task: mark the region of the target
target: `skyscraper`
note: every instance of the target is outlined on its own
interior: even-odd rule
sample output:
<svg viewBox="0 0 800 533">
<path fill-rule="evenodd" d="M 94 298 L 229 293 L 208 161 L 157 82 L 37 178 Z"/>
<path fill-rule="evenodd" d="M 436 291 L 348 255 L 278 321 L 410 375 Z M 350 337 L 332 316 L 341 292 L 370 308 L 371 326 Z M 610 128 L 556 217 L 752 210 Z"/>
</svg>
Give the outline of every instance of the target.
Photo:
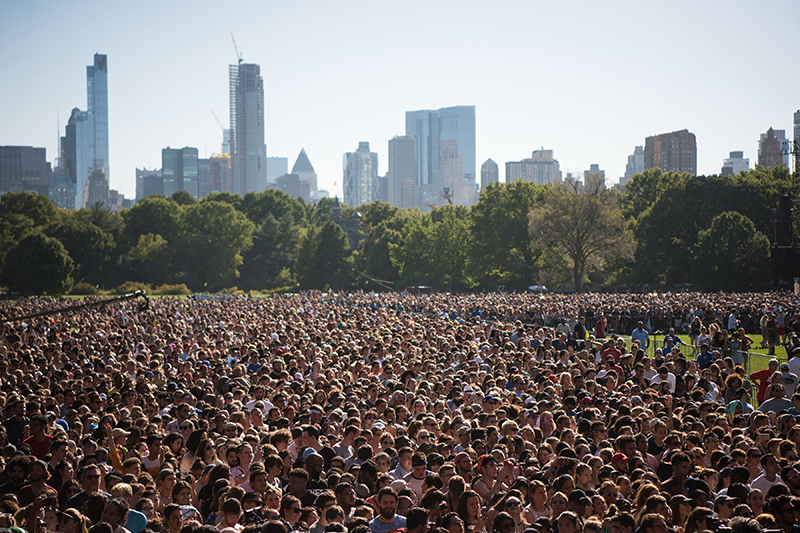
<svg viewBox="0 0 800 533">
<path fill-rule="evenodd" d="M 415 149 L 416 143 L 414 138 L 409 136 L 396 136 L 388 142 L 388 162 L 387 183 L 388 203 L 394 206 L 402 208 L 411 208 L 417 206 L 416 189 L 416 168 Z"/>
<path fill-rule="evenodd" d="M 46 148 L 36 148 L 28 146 L 0 146 L 0 195 L 9 192 L 19 192 L 28 191 L 48 195 L 49 188 L 52 176 L 51 164 L 46 161 Z"/>
<path fill-rule="evenodd" d="M 794 171 L 800 170 L 800 109 L 794 113 L 793 127 L 794 125 Z"/>
<path fill-rule="evenodd" d="M 307 189 L 304 187 L 300 187 L 304 194 L 302 196 L 306 202 L 311 201 L 311 195 L 318 190 L 317 183 L 317 175 L 303 147 L 301 150 L 292 168 L 292 174 L 298 175 L 300 182 L 306 185 Z M 305 190 L 309 191 L 307 195 L 305 195 Z"/>
<path fill-rule="evenodd" d="M 105 172 L 102 168 L 96 168 L 90 175 L 86 181 L 84 195 L 86 207 L 91 208 L 97 205 L 107 210 L 110 210 L 109 191 L 108 183 Z"/>
<path fill-rule="evenodd" d="M 263 80 L 260 74 L 260 65 L 241 63 L 229 66 L 230 130 L 230 147 L 233 181 L 233 193 L 243 195 L 251 191 L 259 192 L 266 189 L 267 181 L 267 169 L 264 127 L 264 95 Z"/>
<path fill-rule="evenodd" d="M 729 153 L 729 158 L 724 159 L 720 175 L 725 176 L 737 175 L 741 172 L 749 170 L 749 159 L 744 158 L 743 151 L 733 151 Z"/>
<path fill-rule="evenodd" d="M 562 176 L 559 162 L 554 157 L 554 153 L 552 149 L 545 150 L 534 150 L 531 157 L 518 162 L 506 162 L 506 183 L 510 183 L 514 181 L 521 180 L 530 181 L 536 184 L 547 184 L 559 181 Z"/>
<path fill-rule="evenodd" d="M 476 131 L 475 106 L 457 106 L 435 110 L 406 111 L 406 136 L 414 137 L 416 144 L 416 177 L 418 186 L 437 185 L 435 181 L 439 166 L 438 161 L 441 140 L 457 140 L 457 149 L 462 158 L 462 172 L 465 178 L 475 181 L 476 174 L 475 143 Z"/>
<path fill-rule="evenodd" d="M 187 147 L 180 149 L 172 149 L 168 147 L 162 150 L 163 195 L 170 198 L 176 191 L 183 190 L 189 192 L 194 198 L 198 198 L 199 191 L 198 184 L 198 149 Z"/>
<path fill-rule="evenodd" d="M 163 183 L 162 171 L 157 169 L 149 170 L 145 168 L 141 169 L 135 168 L 136 182 L 136 201 L 138 202 L 150 196 L 157 195 L 163 195 L 164 192 Z"/>
<path fill-rule="evenodd" d="M 376 199 L 378 191 L 378 154 L 370 151 L 369 142 L 359 142 L 358 149 L 354 152 L 344 154 L 343 163 L 343 189 L 344 203 L 353 207 L 372 202 Z"/>
<path fill-rule="evenodd" d="M 272 156 L 267 158 L 267 181 L 272 184 L 276 183 L 277 178 L 288 173 L 288 158 L 284 157 L 276 157 Z"/>
<path fill-rule="evenodd" d="M 222 154 L 220 155 L 213 155 L 209 158 L 210 174 L 210 182 L 211 192 L 231 191 L 233 187 L 232 183 L 231 158 L 229 154 Z"/>
<path fill-rule="evenodd" d="M 598 164 L 590 164 L 590 169 L 584 171 L 584 183 L 586 183 L 589 178 L 596 175 L 601 176 L 604 181 L 605 179 L 605 171 L 600 169 Z"/>
<path fill-rule="evenodd" d="M 685 129 L 678 131 L 662 134 L 646 138 L 644 153 L 644 169 L 659 168 L 666 172 L 670 171 L 685 172 L 696 176 L 697 169 L 697 151 L 695 135 Z"/>
<path fill-rule="evenodd" d="M 499 180 L 499 168 L 496 162 L 489 158 L 481 165 L 481 190 L 483 190 L 493 183 L 497 183 Z"/>
<path fill-rule="evenodd" d="M 93 169 L 103 169 L 108 184 L 110 184 L 109 159 L 109 135 L 108 112 L 108 85 L 107 56 L 103 54 L 94 54 L 94 65 L 87 67 L 87 112 L 92 125 L 94 156 Z"/>
<path fill-rule="evenodd" d="M 782 165 L 789 167 L 789 156 L 782 154 L 782 146 L 787 140 L 785 134 L 785 130 L 775 130 L 770 127 L 767 132 L 760 135 L 758 154 L 758 166 L 769 169 Z"/>
<path fill-rule="evenodd" d="M 637 174 L 644 172 L 644 146 L 636 146 L 633 154 L 628 156 L 624 178 L 620 183 L 624 184 L 631 179 Z"/>
<path fill-rule="evenodd" d="M 75 186 L 75 208 L 79 209 L 87 206 L 86 197 L 86 182 L 95 169 L 102 169 L 107 183 L 110 177 L 109 163 L 108 85 L 107 55 L 95 53 L 93 65 L 87 66 L 87 112 L 74 107 L 67 125 L 65 135 L 61 140 L 61 166 L 69 175 Z"/>
</svg>

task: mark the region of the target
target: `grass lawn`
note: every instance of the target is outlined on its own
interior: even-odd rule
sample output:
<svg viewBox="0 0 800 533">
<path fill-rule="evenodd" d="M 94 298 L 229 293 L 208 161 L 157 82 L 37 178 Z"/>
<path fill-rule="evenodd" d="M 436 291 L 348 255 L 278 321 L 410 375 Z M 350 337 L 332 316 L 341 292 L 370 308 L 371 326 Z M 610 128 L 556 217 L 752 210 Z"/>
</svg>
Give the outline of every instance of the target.
<svg viewBox="0 0 800 533">
<path fill-rule="evenodd" d="M 748 336 L 754 341 L 751 347 L 749 361 L 749 374 L 764 369 L 768 368 L 768 361 L 774 356 L 769 356 L 767 347 L 761 348 L 761 343 L 763 338 L 761 334 L 749 334 Z M 776 345 L 775 350 L 777 359 L 782 362 L 786 361 L 786 351 L 782 346 Z M 697 358 L 691 355 L 691 347 L 686 347 L 680 346 L 684 354 L 690 359 Z M 688 345 L 690 344 L 690 339 L 688 335 L 678 335 L 679 338 Z M 658 336 L 658 347 L 661 347 L 664 336 Z M 651 357 L 654 349 L 651 335 L 651 348 L 648 352 Z M 628 345 L 630 348 L 630 341 Z"/>
</svg>

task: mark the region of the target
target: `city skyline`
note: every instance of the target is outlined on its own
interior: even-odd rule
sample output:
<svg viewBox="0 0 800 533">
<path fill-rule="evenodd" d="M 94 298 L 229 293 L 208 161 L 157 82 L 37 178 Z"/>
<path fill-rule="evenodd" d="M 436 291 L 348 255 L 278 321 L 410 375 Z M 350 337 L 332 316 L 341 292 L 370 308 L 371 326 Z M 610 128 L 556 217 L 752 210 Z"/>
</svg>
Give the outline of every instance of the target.
<svg viewBox="0 0 800 533">
<path fill-rule="evenodd" d="M 134 13 L 98 1 L 70 4 L 5 4 L 0 22 L 0 42 L 5 50 L 0 67 L 17 81 L 0 87 L 4 118 L 0 123 L 0 145 L 45 147 L 48 161 L 55 163 L 57 143 L 73 108 L 85 108 L 86 87 L 82 72 L 93 53 L 106 54 L 113 67 L 108 78 L 110 185 L 131 199 L 135 197 L 135 168 L 158 168 L 164 146 L 196 147 L 202 159 L 220 152 L 221 130 L 211 112 L 228 117 L 228 66 L 237 62 L 229 32 L 233 32 L 245 63 L 260 64 L 264 83 L 265 155 L 293 158 L 302 147 L 311 154 L 320 187 L 342 198 L 342 154 L 367 140 L 381 162 L 388 161 L 388 140 L 405 134 L 405 112 L 465 105 L 476 107 L 476 163 L 492 158 L 501 168 L 499 181 L 505 181 L 505 162 L 524 160 L 537 148 L 553 149 L 564 173 L 586 170 L 592 162 L 601 165 L 611 185 L 624 175 L 628 156 L 650 136 L 686 128 L 697 136 L 697 173 L 716 174 L 731 151 L 741 151 L 755 162 L 759 136 L 770 128 L 793 134 L 793 114 L 800 108 L 799 75 L 779 50 L 793 49 L 793 30 L 800 25 L 800 6 L 791 2 L 776 2 L 768 6 L 718 2 L 656 6 L 618 2 L 563 6 L 512 1 L 489 9 L 478 3 L 411 4 L 366 10 L 360 2 L 336 7 L 318 1 L 300 5 L 240 3 L 238 9 L 217 11 L 211 3 L 197 2 L 188 13 L 178 5 L 144 2 Z M 777 73 L 768 86 L 759 75 L 731 76 L 730 66 Z M 355 58 L 371 67 L 370 75 L 358 80 L 351 66 Z M 533 18 L 555 22 L 531 31 L 528 24 Z M 670 54 L 663 55 L 664 37 L 672 36 Z M 403 41 L 411 27 L 422 38 Z M 776 51 L 773 57 L 762 52 L 765 41 Z M 89 32 L 65 33 L 77 27 L 92 27 Z M 691 5 L 693 17 L 688 22 L 683 14 Z M 382 177 L 388 170 L 383 163 L 377 170 Z M 424 9 L 425 21 L 415 16 Z"/>
</svg>

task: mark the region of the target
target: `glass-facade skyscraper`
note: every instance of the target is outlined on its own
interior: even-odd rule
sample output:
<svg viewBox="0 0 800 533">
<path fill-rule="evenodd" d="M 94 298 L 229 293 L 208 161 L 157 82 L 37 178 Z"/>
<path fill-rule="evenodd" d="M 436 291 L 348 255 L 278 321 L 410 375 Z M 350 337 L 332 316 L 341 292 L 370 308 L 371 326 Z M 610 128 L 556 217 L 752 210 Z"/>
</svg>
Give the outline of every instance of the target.
<svg viewBox="0 0 800 533">
<path fill-rule="evenodd" d="M 198 148 L 186 147 L 182 149 L 173 149 L 169 148 L 162 149 L 162 160 L 163 194 L 167 197 L 171 197 L 175 192 L 182 190 L 186 191 L 195 198 L 199 198 L 198 173 Z"/>
<path fill-rule="evenodd" d="M 109 136 L 108 113 L 108 85 L 107 56 L 103 54 L 94 54 L 94 65 L 87 67 L 87 111 L 91 120 L 93 129 L 94 158 L 93 165 L 95 169 L 102 168 L 108 181 L 110 177 L 109 168 Z"/>
<path fill-rule="evenodd" d="M 354 207 L 377 200 L 378 188 L 378 154 L 370 151 L 369 142 L 359 142 L 358 149 L 354 152 L 345 154 L 343 160 L 343 169 L 344 173 L 343 186 L 344 203 Z"/>
<path fill-rule="evenodd" d="M 89 207 L 86 196 L 86 183 L 94 169 L 102 169 L 107 180 L 110 180 L 109 163 L 108 87 L 107 55 L 103 54 L 94 54 L 94 64 L 87 66 L 87 110 L 73 109 L 66 128 L 66 133 L 61 142 L 61 163 L 75 186 L 75 208 Z"/>
<path fill-rule="evenodd" d="M 457 141 L 457 148 L 463 162 L 462 171 L 465 178 L 474 182 L 476 175 L 476 129 L 475 106 L 456 106 L 435 110 L 406 111 L 406 136 L 414 137 L 416 144 L 417 185 L 421 186 L 428 185 L 435 185 L 437 171 L 439 166 L 438 161 L 442 141 Z"/>
<path fill-rule="evenodd" d="M 233 179 L 233 193 L 243 195 L 249 192 L 260 192 L 265 190 L 267 185 L 267 165 L 264 120 L 264 94 L 263 79 L 260 74 L 260 65 L 241 63 L 229 66 L 230 142 L 230 150 Z"/>
</svg>

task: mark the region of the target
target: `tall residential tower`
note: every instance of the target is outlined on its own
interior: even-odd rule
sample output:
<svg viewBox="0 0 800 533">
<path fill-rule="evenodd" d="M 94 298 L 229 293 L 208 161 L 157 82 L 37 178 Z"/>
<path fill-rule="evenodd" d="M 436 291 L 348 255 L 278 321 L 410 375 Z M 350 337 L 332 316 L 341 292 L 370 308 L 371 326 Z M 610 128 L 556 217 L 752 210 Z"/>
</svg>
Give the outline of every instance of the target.
<svg viewBox="0 0 800 533">
<path fill-rule="evenodd" d="M 359 142 L 358 149 L 354 152 L 345 154 L 343 160 L 343 183 L 344 203 L 352 207 L 356 207 L 376 200 L 378 191 L 378 154 L 370 151 L 369 142 Z"/>
<path fill-rule="evenodd" d="M 265 190 L 267 185 L 267 167 L 264 122 L 264 93 L 263 80 L 260 74 L 260 65 L 254 64 L 240 63 L 229 67 L 230 129 L 230 149 L 233 184 L 231 192 L 242 196 L 248 192 L 260 192 Z"/>
<path fill-rule="evenodd" d="M 86 188 L 87 181 L 95 169 L 103 169 L 106 181 L 110 181 L 109 162 L 108 86 L 107 55 L 95 53 L 93 65 L 87 66 L 87 111 L 82 111 L 77 108 L 73 109 L 66 128 L 66 134 L 61 140 L 61 165 L 67 173 L 75 186 L 75 209 L 87 207 Z"/>
<path fill-rule="evenodd" d="M 693 175 L 697 175 L 697 151 L 696 138 L 694 134 L 685 129 L 683 130 L 647 137 L 645 141 L 644 158 L 644 169 L 659 168 L 666 172 L 670 171 L 683 172 Z"/>
</svg>

